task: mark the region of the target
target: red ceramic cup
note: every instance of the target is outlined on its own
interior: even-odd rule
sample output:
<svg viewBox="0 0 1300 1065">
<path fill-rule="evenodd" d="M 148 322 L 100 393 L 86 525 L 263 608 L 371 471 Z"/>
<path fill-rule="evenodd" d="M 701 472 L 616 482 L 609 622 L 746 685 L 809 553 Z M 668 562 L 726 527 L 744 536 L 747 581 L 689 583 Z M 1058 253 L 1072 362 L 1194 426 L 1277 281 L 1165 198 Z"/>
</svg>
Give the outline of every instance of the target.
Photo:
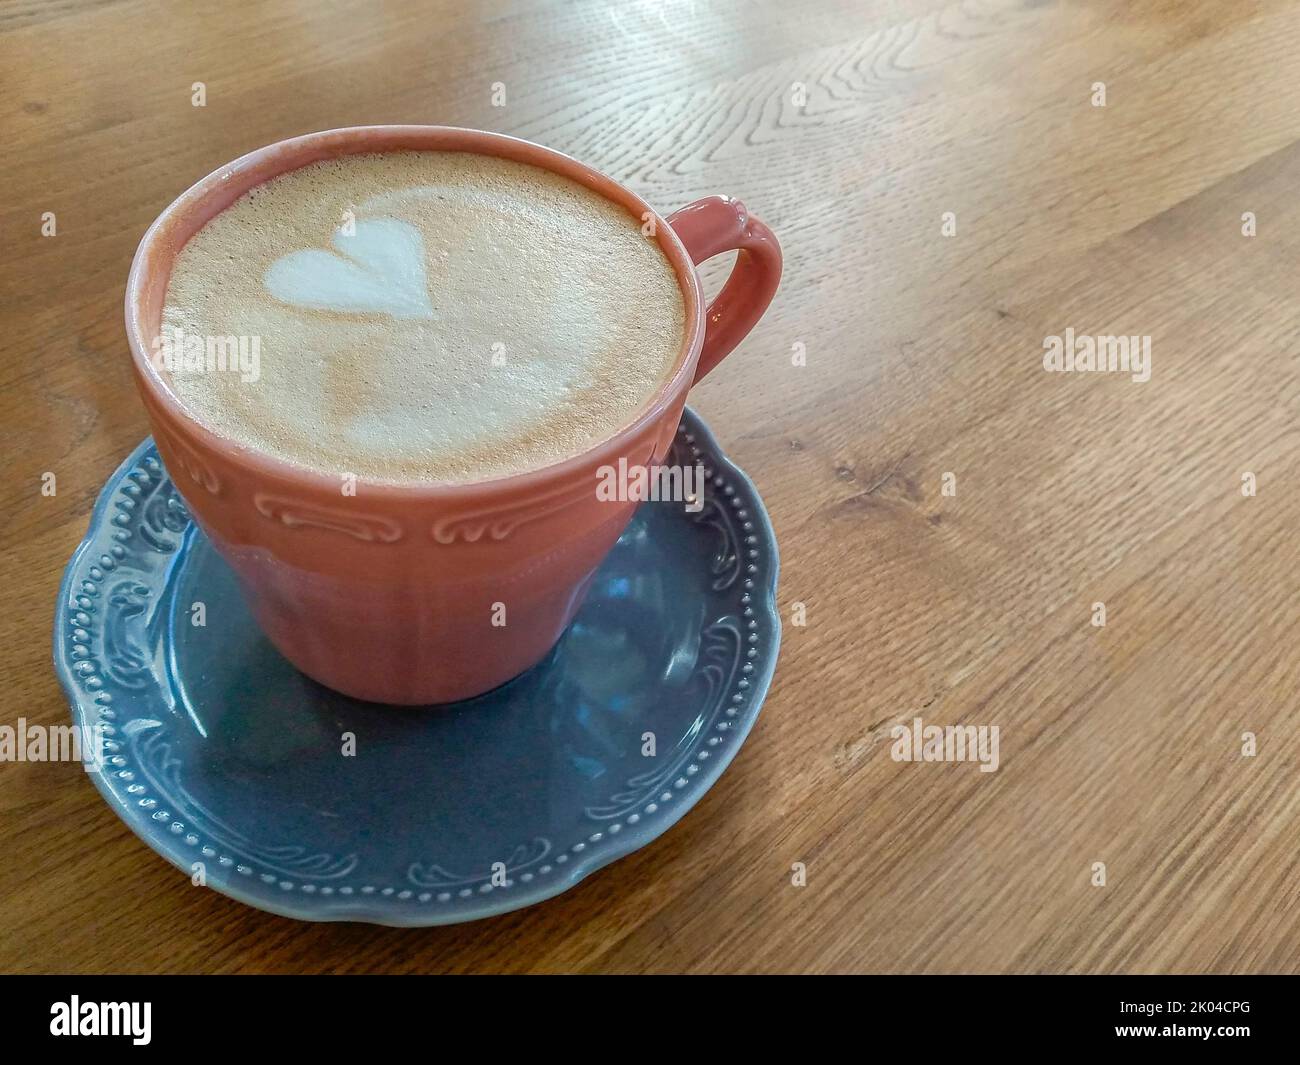
<svg viewBox="0 0 1300 1065">
<path fill-rule="evenodd" d="M 658 463 L 670 447 L 689 389 L 742 340 L 772 300 L 782 270 L 776 238 L 736 200 L 717 196 L 696 201 L 663 220 L 634 192 L 567 156 L 519 139 L 479 131 L 433 126 L 374 126 L 314 133 L 261 148 L 214 172 L 181 195 L 149 228 L 135 256 L 126 290 L 125 317 L 134 370 L 161 456 L 199 525 L 236 573 L 257 621 L 277 648 L 303 672 L 329 687 L 358 698 L 396 704 L 445 703 L 489 691 L 542 660 L 571 621 L 598 566 L 624 529 L 637 503 L 601 500 L 596 493 L 599 467 Z M 572 458 L 537 470 L 471 483 L 358 484 L 355 496 L 343 497 L 339 477 L 307 470 L 216 434 L 187 409 L 150 358 L 173 262 L 180 248 L 203 224 L 256 184 L 314 161 L 352 153 L 415 149 L 471 151 L 534 164 L 581 182 L 640 217 L 656 219 L 656 239 L 676 271 L 686 305 L 686 340 L 668 380 L 625 427 Z M 718 297 L 706 308 L 694 264 L 731 249 L 739 252 L 732 274 Z"/>
</svg>

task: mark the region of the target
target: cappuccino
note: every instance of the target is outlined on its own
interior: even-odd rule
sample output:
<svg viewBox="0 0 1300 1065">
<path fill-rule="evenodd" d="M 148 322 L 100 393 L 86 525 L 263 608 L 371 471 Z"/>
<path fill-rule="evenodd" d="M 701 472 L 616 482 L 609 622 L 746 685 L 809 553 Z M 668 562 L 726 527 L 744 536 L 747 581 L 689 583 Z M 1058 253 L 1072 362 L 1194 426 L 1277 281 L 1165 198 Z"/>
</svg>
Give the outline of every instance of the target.
<svg viewBox="0 0 1300 1065">
<path fill-rule="evenodd" d="M 221 436 L 310 469 L 383 482 L 463 482 L 523 472 L 570 457 L 629 423 L 669 377 L 685 343 L 685 301 L 669 259 L 628 210 L 579 183 L 545 169 L 482 154 L 435 151 L 347 155 L 312 163 L 259 185 L 209 220 L 181 249 L 168 282 L 161 334 L 194 339 L 208 351 L 233 339 L 258 351 L 256 373 L 224 371 L 211 357 L 172 360 L 162 368 L 173 390 L 195 417 Z"/>
</svg>

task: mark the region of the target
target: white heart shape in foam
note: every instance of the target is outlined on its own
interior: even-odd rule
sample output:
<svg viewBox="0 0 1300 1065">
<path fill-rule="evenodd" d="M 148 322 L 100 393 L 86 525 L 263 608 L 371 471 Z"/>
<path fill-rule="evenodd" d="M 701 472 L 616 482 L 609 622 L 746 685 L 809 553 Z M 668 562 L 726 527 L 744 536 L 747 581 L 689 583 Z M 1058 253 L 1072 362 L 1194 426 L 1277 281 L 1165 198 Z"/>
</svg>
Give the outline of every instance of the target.
<svg viewBox="0 0 1300 1065">
<path fill-rule="evenodd" d="M 264 273 L 264 284 L 270 295 L 283 302 L 306 308 L 339 312 L 387 314 L 399 318 L 428 318 L 434 315 L 428 293 L 423 240 L 417 228 L 396 218 L 379 218 L 356 222 L 354 233 L 348 236 L 341 228 L 333 234 L 332 243 L 339 254 L 319 249 L 293 251 L 276 260 Z"/>
</svg>

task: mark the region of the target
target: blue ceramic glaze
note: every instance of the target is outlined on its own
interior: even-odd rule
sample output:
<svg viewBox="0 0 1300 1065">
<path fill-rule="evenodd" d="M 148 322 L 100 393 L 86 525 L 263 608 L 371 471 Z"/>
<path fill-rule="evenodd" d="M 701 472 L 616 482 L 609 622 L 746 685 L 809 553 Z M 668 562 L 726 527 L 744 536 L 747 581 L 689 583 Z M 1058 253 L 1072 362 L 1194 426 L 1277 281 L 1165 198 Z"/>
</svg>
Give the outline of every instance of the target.
<svg viewBox="0 0 1300 1065">
<path fill-rule="evenodd" d="M 735 756 L 756 718 L 775 667 L 780 631 L 775 595 L 779 560 L 770 522 L 751 481 L 725 458 L 700 418 L 686 411 L 670 462 L 704 466 L 708 477 L 703 509 L 691 514 L 681 503 L 645 502 L 603 565 L 573 625 L 542 664 L 493 692 L 465 702 L 424 709 L 366 704 L 335 693 L 300 675 L 264 640 L 244 605 L 232 574 L 193 523 L 148 439 L 110 477 L 62 583 L 55 619 L 54 662 L 77 725 L 103 726 L 103 764 L 88 774 L 115 811 L 147 844 L 191 878 L 200 864 L 206 885 L 257 908 L 304 920 L 352 920 L 402 926 L 446 924 L 490 916 L 540 902 L 661 835 L 699 800 Z"/>
</svg>

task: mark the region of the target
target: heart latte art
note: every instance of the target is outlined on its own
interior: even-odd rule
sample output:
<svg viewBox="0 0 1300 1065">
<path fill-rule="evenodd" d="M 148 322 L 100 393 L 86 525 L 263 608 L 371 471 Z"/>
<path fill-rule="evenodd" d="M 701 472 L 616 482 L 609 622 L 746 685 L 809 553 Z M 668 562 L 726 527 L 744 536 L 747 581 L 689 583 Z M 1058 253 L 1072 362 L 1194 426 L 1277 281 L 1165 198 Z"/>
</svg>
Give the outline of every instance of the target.
<svg viewBox="0 0 1300 1065">
<path fill-rule="evenodd" d="M 640 219 L 584 186 L 543 169 L 488 156 L 458 152 L 415 151 L 346 156 L 310 164 L 260 185 L 215 216 L 181 250 L 170 278 L 161 325 L 165 334 L 210 339 L 255 338 L 260 364 L 255 375 L 187 361 L 168 370 L 171 388 L 198 418 L 221 435 L 309 468 L 385 482 L 474 480 L 520 472 L 568 457 L 630 422 L 669 375 L 684 344 L 685 307 L 673 269 L 656 242 L 642 235 Z"/>
<path fill-rule="evenodd" d="M 264 275 L 264 284 L 271 295 L 284 302 L 318 310 L 383 313 L 398 317 L 433 317 L 424 262 L 424 245 L 418 228 L 390 217 L 353 223 L 334 232 L 333 245 L 339 254 L 311 249 L 291 252 L 273 262 Z"/>
</svg>

